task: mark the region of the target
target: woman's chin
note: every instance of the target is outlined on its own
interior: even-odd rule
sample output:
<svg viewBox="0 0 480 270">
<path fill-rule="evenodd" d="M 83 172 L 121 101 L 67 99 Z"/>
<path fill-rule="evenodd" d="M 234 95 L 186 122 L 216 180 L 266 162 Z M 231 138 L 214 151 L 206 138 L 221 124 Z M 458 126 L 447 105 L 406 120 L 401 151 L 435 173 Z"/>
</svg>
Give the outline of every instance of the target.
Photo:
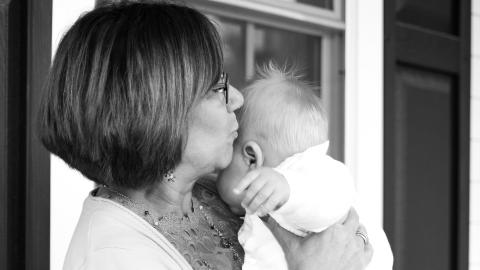
<svg viewBox="0 0 480 270">
<path fill-rule="evenodd" d="M 226 150 L 224 158 L 222 159 L 221 166 L 220 165 L 219 169 L 222 170 L 228 167 L 232 161 L 233 155 L 233 146 L 230 146 L 228 150 Z"/>
</svg>

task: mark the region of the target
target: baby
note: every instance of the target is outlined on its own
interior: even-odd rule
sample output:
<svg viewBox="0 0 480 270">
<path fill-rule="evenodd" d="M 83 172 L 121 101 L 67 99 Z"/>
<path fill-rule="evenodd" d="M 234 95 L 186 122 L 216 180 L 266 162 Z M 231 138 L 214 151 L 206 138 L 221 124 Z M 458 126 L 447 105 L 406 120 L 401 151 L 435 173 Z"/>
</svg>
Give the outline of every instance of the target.
<svg viewBox="0 0 480 270">
<path fill-rule="evenodd" d="M 316 96 L 312 87 L 303 82 L 291 72 L 279 70 L 271 64 L 260 73 L 259 79 L 243 90 L 245 102 L 238 115 L 239 123 L 239 136 L 235 142 L 232 162 L 225 170 L 221 172 L 217 181 L 217 188 L 222 198 L 236 214 L 242 215 L 246 213 L 244 222 L 238 234 L 239 241 L 245 250 L 244 270 L 259 269 L 288 269 L 283 251 L 273 235 L 259 217 L 268 214 L 277 221 L 280 226 L 297 235 L 304 236 L 312 232 L 320 232 L 332 225 L 343 220 L 354 203 L 355 197 L 354 184 L 346 166 L 328 156 L 328 124 L 320 99 Z M 392 269 L 393 258 L 390 246 L 382 229 L 370 227 L 362 221 L 367 226 L 369 239 L 375 251 L 368 269 Z"/>
</svg>

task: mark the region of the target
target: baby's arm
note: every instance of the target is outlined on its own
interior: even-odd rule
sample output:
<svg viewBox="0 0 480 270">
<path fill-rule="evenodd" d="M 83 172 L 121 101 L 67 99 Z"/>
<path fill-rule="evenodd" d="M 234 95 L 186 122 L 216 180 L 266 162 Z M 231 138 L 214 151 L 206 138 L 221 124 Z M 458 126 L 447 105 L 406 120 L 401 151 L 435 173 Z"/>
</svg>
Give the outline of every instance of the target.
<svg viewBox="0 0 480 270">
<path fill-rule="evenodd" d="M 304 235 L 308 232 L 319 232 L 344 218 L 353 204 L 354 198 L 354 191 L 353 182 L 345 165 L 325 155 L 312 162 L 304 162 L 291 166 L 280 166 L 275 169 L 264 167 L 251 171 L 239 182 L 234 190 L 238 195 L 244 191 L 244 197 L 241 204 L 246 210 L 248 214 L 255 214 L 259 216 L 269 214 L 283 227 L 299 235 Z"/>
<path fill-rule="evenodd" d="M 318 232 L 322 231 L 333 224 L 342 220 L 352 206 L 355 198 L 354 184 L 352 178 L 345 165 L 335 160 L 325 155 L 311 162 L 303 162 L 299 164 L 291 166 L 280 166 L 276 168 L 286 179 L 290 188 L 290 196 L 288 201 L 279 209 L 270 214 L 282 227 L 298 235 L 304 235 L 308 232 Z"/>
<path fill-rule="evenodd" d="M 241 203 L 242 207 L 246 210 L 247 214 L 255 214 L 259 216 L 263 216 L 277 209 L 286 203 L 289 199 L 290 189 L 285 177 L 280 173 L 271 168 L 266 167 L 262 167 L 251 171 L 238 183 L 233 192 L 240 195 L 244 191 L 244 196 Z"/>
</svg>

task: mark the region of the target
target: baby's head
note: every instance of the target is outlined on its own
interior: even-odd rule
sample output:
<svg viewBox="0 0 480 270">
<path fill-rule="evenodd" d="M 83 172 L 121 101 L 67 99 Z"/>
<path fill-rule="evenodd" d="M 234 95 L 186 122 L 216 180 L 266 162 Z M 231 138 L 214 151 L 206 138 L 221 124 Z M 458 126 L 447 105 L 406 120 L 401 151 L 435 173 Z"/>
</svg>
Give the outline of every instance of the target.
<svg viewBox="0 0 480 270">
<path fill-rule="evenodd" d="M 244 100 L 244 106 L 238 111 L 237 116 L 239 123 L 239 136 L 235 142 L 232 162 L 226 169 L 221 172 L 217 181 L 218 190 L 223 200 L 230 205 L 233 211 L 239 214 L 243 213 L 240 203 L 243 197 L 233 193 L 233 188 L 248 171 L 262 166 L 275 167 L 288 157 L 296 153 L 303 152 L 308 148 L 325 142 L 328 138 L 328 125 L 325 113 L 320 98 L 316 95 L 313 87 L 300 80 L 293 70 L 282 70 L 270 64 L 259 72 L 258 79 L 243 90 Z"/>
</svg>

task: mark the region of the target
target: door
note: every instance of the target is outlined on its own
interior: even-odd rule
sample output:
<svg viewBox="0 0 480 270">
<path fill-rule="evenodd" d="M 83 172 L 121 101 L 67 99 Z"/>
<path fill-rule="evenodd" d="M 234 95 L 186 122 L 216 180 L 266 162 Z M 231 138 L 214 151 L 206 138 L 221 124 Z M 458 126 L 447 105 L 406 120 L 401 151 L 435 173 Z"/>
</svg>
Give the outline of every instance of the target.
<svg viewBox="0 0 480 270">
<path fill-rule="evenodd" d="M 42 85 L 50 65 L 51 37 L 51 0 L 0 0 L 0 269 L 49 269 L 49 203 L 50 199 L 49 154 L 41 145 L 35 135 L 35 121 L 36 109 L 40 100 Z"/>
<path fill-rule="evenodd" d="M 384 2 L 385 14 L 385 81 L 384 96 L 385 112 L 385 146 L 384 225 L 394 253 L 396 270 L 432 269 L 441 270 L 467 270 L 468 266 L 469 122 L 470 10 L 470 0 L 397 0 Z"/>
</svg>

